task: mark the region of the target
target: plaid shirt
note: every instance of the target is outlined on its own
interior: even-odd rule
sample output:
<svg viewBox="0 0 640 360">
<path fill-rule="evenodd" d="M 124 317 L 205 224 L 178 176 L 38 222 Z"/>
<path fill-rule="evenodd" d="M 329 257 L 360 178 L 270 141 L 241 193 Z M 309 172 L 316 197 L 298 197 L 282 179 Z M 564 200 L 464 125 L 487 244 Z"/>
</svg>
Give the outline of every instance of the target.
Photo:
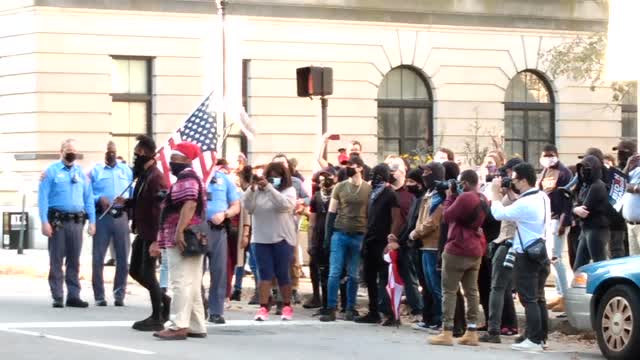
<svg viewBox="0 0 640 360">
<path fill-rule="evenodd" d="M 206 207 L 206 197 L 205 188 L 201 180 L 199 181 L 192 178 L 184 178 L 176 181 L 172 186 L 170 191 L 171 201 L 175 204 L 182 206 L 186 201 L 198 201 L 198 195 L 199 185 L 202 189 L 202 208 Z M 176 246 L 176 236 L 177 228 L 180 216 L 180 212 L 169 215 L 161 226 L 158 235 L 158 244 L 160 248 L 172 248 Z M 195 213 L 189 224 L 193 225 L 201 223 L 201 214 Z M 182 172 L 191 172 L 195 173 L 190 167 Z M 164 202 L 163 207 L 167 204 Z"/>
</svg>

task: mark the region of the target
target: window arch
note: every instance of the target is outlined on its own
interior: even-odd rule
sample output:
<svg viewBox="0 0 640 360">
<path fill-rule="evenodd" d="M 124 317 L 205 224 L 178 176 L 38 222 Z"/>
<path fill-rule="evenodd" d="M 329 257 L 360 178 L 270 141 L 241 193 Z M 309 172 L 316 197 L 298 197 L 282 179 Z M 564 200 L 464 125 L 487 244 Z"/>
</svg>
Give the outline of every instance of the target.
<svg viewBox="0 0 640 360">
<path fill-rule="evenodd" d="M 505 151 L 511 156 L 520 156 L 526 161 L 537 164 L 536 160 L 545 144 L 555 143 L 555 127 L 554 100 L 550 85 L 541 75 L 530 70 L 526 70 L 517 74 L 511 81 L 506 91 L 505 104 Z"/>
<path fill-rule="evenodd" d="M 637 141 L 637 128 L 638 112 L 637 93 L 638 89 L 637 87 L 638 83 L 636 82 L 631 85 L 627 93 L 623 97 L 621 103 L 621 119 L 622 123 L 621 130 L 621 138 L 624 140 L 633 140 Z"/>
<path fill-rule="evenodd" d="M 378 156 L 381 161 L 389 155 L 405 154 L 415 150 L 423 150 L 432 146 L 433 124 L 432 99 L 431 89 L 425 76 L 420 72 L 411 67 L 401 66 L 393 69 L 385 76 L 379 88 L 378 95 Z"/>
</svg>

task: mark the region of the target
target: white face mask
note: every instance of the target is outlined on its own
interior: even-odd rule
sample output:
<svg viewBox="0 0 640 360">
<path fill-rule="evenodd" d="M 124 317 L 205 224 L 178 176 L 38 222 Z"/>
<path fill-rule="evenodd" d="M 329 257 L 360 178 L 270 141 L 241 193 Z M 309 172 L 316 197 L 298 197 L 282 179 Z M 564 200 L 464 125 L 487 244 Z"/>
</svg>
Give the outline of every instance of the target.
<svg viewBox="0 0 640 360">
<path fill-rule="evenodd" d="M 540 164 L 545 168 L 549 168 L 555 166 L 558 162 L 558 158 L 556 157 L 541 157 L 540 160 Z"/>
</svg>

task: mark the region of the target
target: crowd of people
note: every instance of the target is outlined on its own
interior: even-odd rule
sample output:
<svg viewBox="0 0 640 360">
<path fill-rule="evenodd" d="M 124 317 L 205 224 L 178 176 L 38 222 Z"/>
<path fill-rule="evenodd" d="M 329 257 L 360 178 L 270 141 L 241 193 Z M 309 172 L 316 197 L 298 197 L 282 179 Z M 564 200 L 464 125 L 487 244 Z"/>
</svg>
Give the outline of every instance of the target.
<svg viewBox="0 0 640 360">
<path fill-rule="evenodd" d="M 55 307 L 88 307 L 88 303 L 80 299 L 79 262 L 84 224 L 93 238 L 93 291 L 96 306 L 107 306 L 103 275 L 105 255 L 112 242 L 116 267 L 113 291 L 114 306 L 124 306 L 128 274 L 150 292 L 151 316 L 132 325 L 135 330 L 153 332 L 156 337 L 168 340 L 206 337 L 206 322 L 224 324 L 225 303 L 241 299 L 246 262 L 255 278 L 255 292 L 248 302 L 258 306 L 255 321 L 267 321 L 273 309 L 284 321 L 293 319 L 295 306 L 303 301 L 298 285 L 302 273 L 298 239 L 299 228 L 305 217 L 309 220 L 309 269 L 313 292 L 302 307 L 317 310 L 314 315 L 322 322 L 342 320 L 396 327 L 400 323 L 386 290 L 390 269 L 383 255 L 396 251 L 406 299 L 414 329 L 431 333 L 430 344 L 452 346 L 456 337 L 460 345 L 477 346 L 480 342 L 501 343 L 501 336 L 517 336 L 513 350 L 544 351 L 547 342 L 549 310 L 562 315 L 572 271 L 592 261 L 640 254 L 640 157 L 634 142 L 624 141 L 614 148 L 616 165 L 600 149 L 589 148 L 574 166 L 564 166 L 554 145 L 545 145 L 535 165 L 516 157 L 507 159 L 501 150 L 490 151 L 479 167 L 461 169 L 452 150 L 440 148 L 429 163 L 413 167 L 400 155 L 392 155 L 371 168 L 364 163 L 361 143 L 353 141 L 338 150 L 335 166 L 322 155 L 318 159 L 319 170 L 307 182 L 297 169 L 297 161 L 277 153 L 270 163 L 252 167 L 242 154 L 233 169 L 225 159 L 219 159 L 212 181 L 206 185 L 191 166 L 201 152 L 196 144 L 185 142 L 175 145 L 169 164 L 176 181 L 169 185 L 155 162 L 156 146 L 151 137 L 139 136 L 132 168 L 118 159 L 114 142 L 108 143 L 104 161 L 85 174 L 76 161 L 78 152 L 72 139 L 63 142 L 60 159 L 43 172 L 39 192 L 39 207 L 43 234 L 49 238 L 50 267 L 49 282 Z M 614 172 L 628 178 L 624 196 L 619 201 L 610 197 Z M 552 268 L 558 297 L 547 303 L 544 286 Z M 526 312 L 526 328 L 519 328 L 515 311 L 514 294 L 518 297 Z M 360 286 L 367 287 L 368 308 L 365 314 L 358 311 L 357 294 Z M 209 293 L 203 287 L 203 275 L 209 271 Z M 136 239 L 129 244 L 129 225 Z M 63 277 L 68 288 L 64 303 Z M 160 279 L 155 275 L 160 261 Z M 304 187 L 310 183 L 311 197 Z M 136 186 L 127 191 L 134 178 Z M 329 140 L 326 136 L 321 154 Z"/>
</svg>

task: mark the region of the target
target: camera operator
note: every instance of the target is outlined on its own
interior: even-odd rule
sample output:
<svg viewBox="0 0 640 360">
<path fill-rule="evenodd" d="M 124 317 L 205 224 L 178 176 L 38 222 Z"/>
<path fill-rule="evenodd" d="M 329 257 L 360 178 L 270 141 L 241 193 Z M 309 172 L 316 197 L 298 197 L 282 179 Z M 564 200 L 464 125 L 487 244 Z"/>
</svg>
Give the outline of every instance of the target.
<svg viewBox="0 0 640 360">
<path fill-rule="evenodd" d="M 536 188 L 536 172 L 533 166 L 527 163 L 522 163 L 513 168 L 512 184 L 521 193 L 520 198 L 511 205 L 506 207 L 502 205 L 501 179 L 495 179 L 492 185 L 493 200 L 491 204 L 491 212 L 496 219 L 503 221 L 516 221 L 516 233 L 513 243 L 513 248 L 516 254 L 515 273 L 516 288 L 526 313 L 526 339 L 513 345 L 512 349 L 520 351 L 532 351 L 541 352 L 547 337 L 548 329 L 548 314 L 546 306 L 544 287 L 547 278 L 550 272 L 550 266 L 544 240 L 546 227 L 550 220 L 550 203 L 546 194 Z"/>
<path fill-rule="evenodd" d="M 481 259 L 485 252 L 486 244 L 484 233 L 481 228 L 486 218 L 488 203 L 485 197 L 478 192 L 478 175 L 472 170 L 466 170 L 460 176 L 460 182 L 451 182 L 444 205 L 444 221 L 449 224 L 448 237 L 442 257 L 443 316 L 443 331 L 437 336 L 430 339 L 431 345 L 453 345 L 454 314 L 456 305 L 456 295 L 461 281 L 468 305 L 467 314 L 467 330 L 458 344 L 474 346 L 478 346 L 477 323 L 479 310 L 478 275 Z"/>
<path fill-rule="evenodd" d="M 502 221 L 499 236 L 489 244 L 488 249 L 490 259 L 492 263 L 488 321 L 488 332 L 480 338 L 480 342 L 501 343 L 500 335 L 517 335 L 517 318 L 511 290 L 515 257 L 513 246 L 513 241 L 516 231 L 515 221 Z M 500 186 L 503 206 L 508 206 L 514 203 L 518 197 L 518 191 L 511 182 L 512 168 L 518 164 L 522 163 L 521 159 L 515 158 L 508 161 L 506 165 L 500 169 L 500 173 L 503 177 Z"/>
</svg>

